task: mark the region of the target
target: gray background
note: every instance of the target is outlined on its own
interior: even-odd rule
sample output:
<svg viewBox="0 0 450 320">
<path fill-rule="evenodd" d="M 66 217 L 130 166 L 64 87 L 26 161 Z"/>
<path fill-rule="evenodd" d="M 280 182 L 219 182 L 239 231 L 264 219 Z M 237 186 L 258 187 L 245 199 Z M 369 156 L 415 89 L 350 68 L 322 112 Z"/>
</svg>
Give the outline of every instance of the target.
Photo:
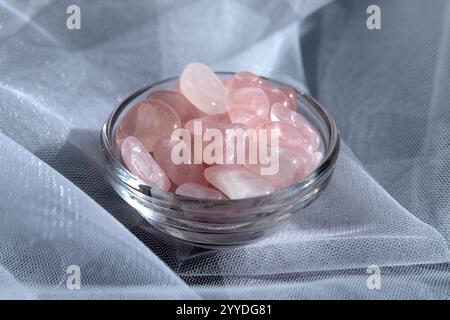
<svg viewBox="0 0 450 320">
<path fill-rule="evenodd" d="M 208 1 L 204 0 L 158 1 L 3 1 L 0 6 L 0 298 L 371 298 L 450 298 L 450 105 L 450 2 L 443 0 L 347 1 Z M 99 129 L 114 106 L 131 92 L 154 81 L 178 74 L 190 61 L 202 61 L 217 70 L 247 70 L 306 88 L 326 106 L 336 119 L 344 144 L 333 179 L 322 197 L 292 219 L 274 235 L 250 245 L 225 251 L 207 251 L 182 244 L 156 232 L 114 192 L 104 175 L 99 144 Z M 382 14 L 382 30 L 371 31 L 366 28 L 366 8 L 371 4 L 379 4 Z M 66 25 L 66 7 L 77 3 L 81 9 L 81 30 L 67 30 Z M 66 270 L 71 264 L 81 267 L 81 290 L 68 290 Z M 370 264 L 381 267 L 381 290 L 369 290 L 366 284 Z"/>
</svg>

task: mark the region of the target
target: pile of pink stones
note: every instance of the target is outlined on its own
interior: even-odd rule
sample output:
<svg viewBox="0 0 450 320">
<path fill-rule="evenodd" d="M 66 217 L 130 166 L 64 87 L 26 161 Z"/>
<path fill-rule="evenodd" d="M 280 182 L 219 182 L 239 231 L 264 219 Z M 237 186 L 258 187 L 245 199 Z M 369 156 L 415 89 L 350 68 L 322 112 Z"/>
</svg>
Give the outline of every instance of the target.
<svg viewBox="0 0 450 320">
<path fill-rule="evenodd" d="M 185 68 L 173 89 L 153 92 L 144 100 L 136 104 L 123 118 L 117 131 L 116 140 L 121 152 L 122 158 L 129 171 L 150 186 L 181 195 L 197 198 L 221 200 L 228 199 L 237 199 L 261 196 L 294 184 L 302 180 L 318 166 L 324 156 L 320 150 L 321 142 L 320 136 L 307 120 L 297 112 L 297 102 L 295 91 L 289 87 L 278 88 L 267 81 L 249 72 L 239 72 L 222 81 L 208 66 L 198 63 L 190 63 Z M 273 175 L 260 175 L 262 164 L 256 163 L 230 164 L 227 152 L 223 153 L 223 161 L 217 162 L 205 161 L 198 163 L 192 155 L 191 161 L 175 164 L 171 159 L 172 148 L 180 143 L 186 143 L 181 139 L 174 139 L 171 135 L 175 129 L 184 128 L 194 135 L 194 121 L 200 121 L 202 125 L 202 134 L 213 128 L 221 131 L 250 128 L 274 130 L 279 137 L 279 147 L 277 153 L 279 160 L 279 170 Z"/>
</svg>

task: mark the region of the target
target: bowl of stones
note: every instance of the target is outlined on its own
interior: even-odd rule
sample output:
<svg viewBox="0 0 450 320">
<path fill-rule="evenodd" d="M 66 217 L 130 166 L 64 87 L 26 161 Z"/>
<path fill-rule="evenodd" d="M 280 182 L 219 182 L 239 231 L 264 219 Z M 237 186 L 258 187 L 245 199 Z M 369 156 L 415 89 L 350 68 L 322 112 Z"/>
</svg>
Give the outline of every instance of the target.
<svg viewBox="0 0 450 320">
<path fill-rule="evenodd" d="M 289 85 L 248 72 L 215 72 L 202 63 L 189 63 L 180 76 L 156 82 L 134 92 L 114 109 L 102 128 L 101 141 L 106 172 L 116 192 L 160 231 L 195 245 L 211 248 L 220 248 L 245 244 L 262 237 L 282 225 L 282 221 L 294 214 L 301 214 L 301 210 L 320 196 L 332 175 L 339 152 L 339 134 L 332 116 L 310 95 Z"/>
</svg>

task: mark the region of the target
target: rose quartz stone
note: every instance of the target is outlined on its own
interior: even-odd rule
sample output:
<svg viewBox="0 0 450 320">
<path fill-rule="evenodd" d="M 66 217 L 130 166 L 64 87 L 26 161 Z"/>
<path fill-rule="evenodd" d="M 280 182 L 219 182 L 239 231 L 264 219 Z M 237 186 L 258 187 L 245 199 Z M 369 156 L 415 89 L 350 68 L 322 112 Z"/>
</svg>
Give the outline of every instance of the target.
<svg viewBox="0 0 450 320">
<path fill-rule="evenodd" d="M 212 129 L 217 129 L 222 135 L 224 138 L 225 130 L 230 123 L 229 115 L 225 113 L 221 114 L 210 115 L 200 118 L 190 120 L 185 124 L 185 128 L 190 132 L 193 138 L 198 140 L 199 145 L 201 145 L 202 151 L 202 155 L 205 148 L 213 141 L 206 141 L 202 139 L 208 131 Z M 224 154 L 222 149 L 217 157 L 221 159 L 219 163 L 220 164 L 224 163 Z M 209 165 L 216 164 L 216 162 L 211 159 L 203 159 L 203 163 L 204 162 Z M 194 129 L 194 125 L 200 123 L 201 123 L 201 131 L 197 132 Z"/>
<path fill-rule="evenodd" d="M 190 197 L 203 199 L 220 200 L 225 200 L 226 198 L 222 193 L 214 189 L 195 183 L 189 182 L 178 186 L 175 192 L 177 194 Z"/>
<path fill-rule="evenodd" d="M 222 132 L 226 127 L 227 125 L 231 123 L 229 116 L 227 113 L 221 113 L 223 114 L 207 115 L 208 116 L 192 119 L 187 122 L 184 127 L 193 135 L 194 133 L 194 126 L 195 122 L 201 122 L 202 126 L 202 130 L 201 135 L 203 135 L 204 134 L 206 130 L 213 128 L 218 129 Z"/>
<path fill-rule="evenodd" d="M 294 93 L 291 87 L 291 92 L 287 86 L 283 91 L 273 85 L 267 81 L 252 73 L 248 72 L 238 72 L 228 79 L 226 83 L 226 87 L 229 91 L 251 87 L 254 88 L 259 88 L 265 92 L 267 96 L 269 102 L 269 106 L 271 106 L 275 103 L 280 103 L 289 108 L 295 111 L 296 105 L 295 95 L 293 95 L 294 100 L 289 98 L 289 94 Z M 291 104 L 295 102 L 294 106 Z"/>
<path fill-rule="evenodd" d="M 260 176 L 248 170 L 241 166 L 232 166 L 217 165 L 206 168 L 205 172 L 205 177 L 210 183 L 229 198 L 232 199 L 238 199 L 254 197 L 269 194 L 275 190 L 273 186 L 266 180 Z"/>
<path fill-rule="evenodd" d="M 287 96 L 288 100 L 288 108 L 292 110 L 293 111 L 297 111 L 297 102 L 296 93 L 294 89 L 288 86 L 285 86 L 281 88 L 281 92 Z"/>
<path fill-rule="evenodd" d="M 288 108 L 292 108 L 290 106 L 290 102 L 289 97 L 284 94 L 280 89 L 273 87 L 273 88 L 265 90 L 269 100 L 270 106 L 274 105 L 275 103 L 279 103 Z"/>
<path fill-rule="evenodd" d="M 169 135 L 175 129 L 181 127 L 181 121 L 175 110 L 165 103 L 161 101 L 150 101 L 146 100 L 139 103 L 130 110 L 124 117 L 118 129 L 116 140 L 117 144 L 120 146 L 125 138 L 129 136 L 136 136 L 139 140 L 149 152 L 152 152 L 155 144 L 161 137 Z"/>
<path fill-rule="evenodd" d="M 271 107 L 270 117 L 272 121 L 281 121 L 286 123 L 298 129 L 312 147 L 312 150 L 315 151 L 319 148 L 321 139 L 318 133 L 303 116 L 298 113 L 287 108 L 280 103 L 276 103 Z"/>
<path fill-rule="evenodd" d="M 249 137 L 247 133 L 248 126 L 244 124 L 238 123 L 232 123 L 225 126 L 224 137 L 224 141 L 223 158 L 224 156 L 223 164 L 244 164 L 248 161 L 249 143 Z M 227 151 L 227 145 L 233 145 L 235 149 Z M 238 134 L 242 134 L 242 139 L 238 138 Z M 240 153 L 239 152 L 243 153 L 243 157 Z"/>
<path fill-rule="evenodd" d="M 166 191 L 168 191 L 170 187 L 170 182 L 167 176 L 158 164 L 136 137 L 130 136 L 123 140 L 121 147 L 121 153 L 124 163 L 131 172 L 150 186 Z"/>
<path fill-rule="evenodd" d="M 180 77 L 180 88 L 183 95 L 196 107 L 203 112 L 209 114 L 226 113 L 225 104 L 225 99 L 228 92 L 222 82 L 210 68 L 203 64 L 199 63 L 190 63 L 184 69 Z"/>
<path fill-rule="evenodd" d="M 230 123 L 230 120 L 227 114 L 218 114 L 216 115 L 211 115 L 201 118 L 191 120 L 186 123 L 185 128 L 191 133 L 192 137 L 198 136 L 201 139 L 208 130 L 215 129 L 219 130 L 223 138 L 223 149 L 219 151 L 218 157 L 221 162 L 208 161 L 208 159 L 203 159 L 203 162 L 209 165 L 220 164 L 236 164 L 236 161 L 238 152 L 238 148 L 248 149 L 248 138 L 245 133 L 249 126 L 239 123 Z M 194 128 L 195 121 L 201 122 L 202 128 L 200 135 L 196 135 Z M 239 130 L 243 130 L 243 137 L 242 141 L 234 135 Z M 235 148 L 227 153 L 227 143 L 234 143 Z M 212 141 L 202 141 L 202 152 Z"/>
<path fill-rule="evenodd" d="M 187 149 L 191 151 L 191 156 L 188 163 L 175 164 L 172 160 L 172 156 L 171 155 L 173 147 L 178 144 L 186 144 L 182 139 L 161 138 L 156 144 L 153 153 L 154 158 L 170 179 L 177 185 L 181 185 L 185 183 L 192 182 L 204 185 L 209 185 L 204 176 L 204 172 L 206 168 L 206 164 L 194 164 L 194 152 L 190 145 Z"/>
<path fill-rule="evenodd" d="M 193 106 L 182 94 L 178 92 L 165 90 L 162 90 L 151 93 L 147 99 L 149 102 L 156 101 L 160 101 L 170 106 L 176 112 L 180 119 L 182 126 L 188 121 L 192 119 L 200 117 L 198 109 Z"/>
<path fill-rule="evenodd" d="M 236 73 L 229 78 L 225 83 L 226 89 L 229 91 L 246 87 L 257 87 L 264 86 L 266 85 L 259 76 L 256 75 L 250 72 L 242 71 Z"/>
<path fill-rule="evenodd" d="M 267 174 L 263 175 L 261 169 L 266 166 L 259 163 L 255 164 L 251 164 L 247 163 L 245 167 L 254 173 L 262 176 L 268 181 L 277 189 L 281 189 L 292 185 L 298 182 L 304 178 L 304 172 L 306 165 L 302 158 L 301 158 L 294 153 L 284 148 L 275 148 L 269 151 L 274 152 L 274 156 L 278 158 L 278 170 L 273 174 Z"/>
<path fill-rule="evenodd" d="M 170 91 L 173 91 L 181 93 L 180 84 L 180 79 L 178 78 L 175 83 L 170 89 Z"/>
<path fill-rule="evenodd" d="M 297 98 L 295 90 L 289 86 L 279 88 L 268 81 L 250 72 L 238 72 L 226 80 L 220 80 L 212 70 L 200 63 L 190 63 L 184 70 L 173 89 L 153 92 L 149 97 L 132 108 L 125 116 L 118 128 L 116 140 L 121 149 L 122 157 L 129 170 L 148 184 L 160 189 L 191 197 L 209 199 L 239 199 L 260 196 L 297 183 L 316 169 L 323 159 L 323 154 L 319 151 L 321 142 L 320 135 L 303 116 L 297 113 Z M 254 150 L 257 143 L 257 148 L 267 148 L 266 156 L 273 162 L 275 156 L 279 160 L 278 167 L 275 172 L 267 173 L 274 165 L 261 162 L 250 163 L 249 155 L 250 149 Z M 190 153 L 187 163 L 176 164 L 172 159 L 172 148 L 181 146 Z M 170 136 L 173 130 L 183 127 L 190 133 L 191 145 L 187 147 L 184 141 Z M 258 140 L 264 129 L 269 136 L 266 145 L 261 145 Z M 279 149 L 272 148 L 270 138 L 272 134 L 279 139 Z M 216 134 L 220 134 L 223 144 L 212 148 L 216 139 Z M 238 132 L 244 135 L 241 141 L 231 134 Z M 193 130 L 196 122 L 201 122 L 201 131 Z M 201 151 L 202 160 L 195 158 L 195 151 Z M 227 145 L 233 145 L 235 150 L 227 150 Z M 256 134 L 250 133 L 247 129 L 256 130 Z M 205 134 L 209 135 L 210 141 L 205 139 Z"/>
<path fill-rule="evenodd" d="M 284 122 L 278 121 L 270 121 L 264 123 L 257 128 L 257 130 L 265 129 L 266 133 L 268 137 L 268 142 L 270 143 L 273 134 L 279 139 L 279 146 L 287 149 L 301 157 L 306 159 L 311 157 L 314 151 L 312 146 L 309 142 L 305 135 L 294 127 Z"/>
<path fill-rule="evenodd" d="M 245 124 L 250 127 L 255 127 L 264 122 L 267 121 L 270 109 L 269 100 L 264 90 L 257 87 L 246 87 L 239 89 L 230 91 L 226 99 L 226 108 L 230 118 L 233 123 L 240 123 Z"/>
</svg>

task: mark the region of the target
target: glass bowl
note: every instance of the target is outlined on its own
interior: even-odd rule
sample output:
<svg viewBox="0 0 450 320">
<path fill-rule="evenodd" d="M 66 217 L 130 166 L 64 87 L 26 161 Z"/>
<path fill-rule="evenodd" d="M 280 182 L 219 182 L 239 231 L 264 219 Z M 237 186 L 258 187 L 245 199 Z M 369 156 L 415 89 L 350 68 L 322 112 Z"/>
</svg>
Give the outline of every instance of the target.
<svg viewBox="0 0 450 320">
<path fill-rule="evenodd" d="M 133 93 L 114 109 L 102 128 L 101 135 L 101 143 L 104 156 L 105 169 L 113 187 L 120 196 L 143 216 L 148 222 L 161 231 L 174 237 L 192 244 L 209 248 L 218 248 L 242 245 L 262 237 L 272 231 L 285 219 L 294 214 L 301 214 L 301 210 L 317 199 L 327 185 L 335 166 L 339 151 L 339 134 L 334 121 L 330 115 L 314 98 L 302 91 L 296 91 L 298 110 L 313 126 L 320 134 L 322 141 L 321 149 L 324 155 L 320 164 L 315 170 L 299 183 L 263 196 L 234 200 L 205 200 L 178 195 L 151 187 L 128 171 L 123 162 L 115 138 L 118 127 L 125 114 L 138 102 L 143 100 L 154 91 L 173 88 L 178 78 L 174 77 L 150 85 Z M 231 76 L 232 72 L 216 72 L 220 79 L 225 79 Z M 274 80 L 262 78 L 279 87 L 287 85 Z"/>
</svg>

